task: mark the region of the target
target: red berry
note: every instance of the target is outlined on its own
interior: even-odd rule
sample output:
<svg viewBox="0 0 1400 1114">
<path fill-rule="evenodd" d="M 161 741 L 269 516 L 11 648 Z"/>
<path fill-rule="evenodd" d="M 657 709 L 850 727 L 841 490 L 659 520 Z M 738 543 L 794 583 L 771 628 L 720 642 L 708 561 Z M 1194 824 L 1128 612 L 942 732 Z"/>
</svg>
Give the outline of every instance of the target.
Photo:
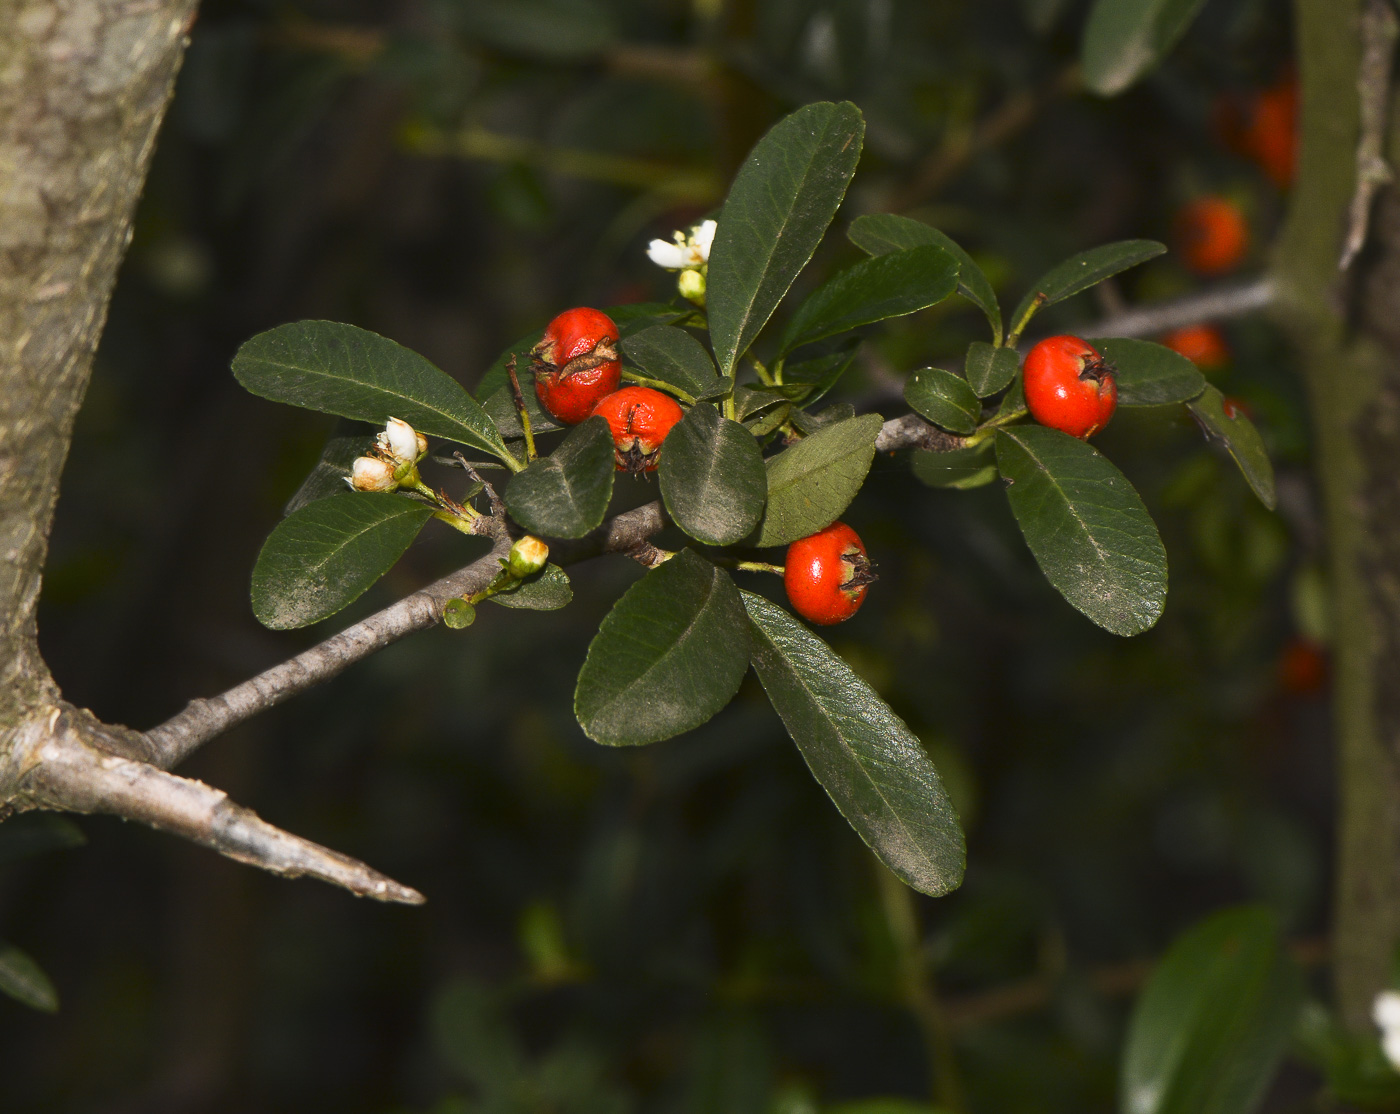
<svg viewBox="0 0 1400 1114">
<path fill-rule="evenodd" d="M 622 367 L 617 355 L 618 328 L 606 314 L 588 307 L 579 307 L 562 312 L 547 326 L 541 340 L 533 349 L 536 392 L 542 406 L 556 419 L 567 424 L 577 424 L 590 416 L 598 402 L 618 388 Z"/>
<path fill-rule="evenodd" d="M 632 472 L 654 471 L 658 464 L 661 445 L 671 430 L 684 416 L 683 410 L 673 398 L 657 390 L 638 386 L 629 386 L 613 392 L 597 404 L 593 414 L 603 417 L 608 423 L 615 441 L 617 470 Z"/>
<path fill-rule="evenodd" d="M 1229 362 L 1230 354 L 1225 340 L 1219 329 L 1211 325 L 1197 324 L 1176 330 L 1161 338 L 1164 345 L 1191 360 L 1202 370 L 1215 370 Z"/>
<path fill-rule="evenodd" d="M 1239 398 L 1231 396 L 1227 396 L 1222 399 L 1222 411 L 1225 417 L 1232 420 L 1242 416 L 1251 420 L 1254 412 L 1247 402 Z"/>
<path fill-rule="evenodd" d="M 1232 200 L 1216 196 L 1197 198 L 1180 209 L 1175 220 L 1175 232 L 1178 248 L 1187 266 L 1201 275 L 1219 275 L 1235 269 L 1244 259 L 1250 244 L 1249 230 L 1242 211 Z"/>
<path fill-rule="evenodd" d="M 1261 91 L 1254 100 L 1244 139 L 1248 152 L 1280 189 L 1287 189 L 1292 183 L 1296 169 L 1298 142 L 1299 90 L 1296 75 L 1289 72 L 1272 86 Z"/>
<path fill-rule="evenodd" d="M 851 527 L 838 520 L 817 533 L 794 542 L 788 547 L 784 572 L 784 583 L 789 600 L 796 611 L 809 621 L 822 625 L 831 625 L 851 618 L 863 603 L 868 585 L 876 579 L 861 539 Z"/>
<path fill-rule="evenodd" d="M 1113 415 L 1117 401 L 1117 388 L 1114 370 L 1092 346 L 1076 336 L 1062 335 L 1043 339 L 1031 349 L 1024 362 L 1024 392 L 1028 410 L 1038 422 L 1085 440 L 1102 429 Z"/>
<path fill-rule="evenodd" d="M 1310 640 L 1302 637 L 1295 637 L 1286 644 L 1278 660 L 1277 669 L 1280 686 L 1286 692 L 1298 695 L 1306 695 L 1319 692 L 1327 685 L 1329 665 L 1325 648 Z"/>
</svg>

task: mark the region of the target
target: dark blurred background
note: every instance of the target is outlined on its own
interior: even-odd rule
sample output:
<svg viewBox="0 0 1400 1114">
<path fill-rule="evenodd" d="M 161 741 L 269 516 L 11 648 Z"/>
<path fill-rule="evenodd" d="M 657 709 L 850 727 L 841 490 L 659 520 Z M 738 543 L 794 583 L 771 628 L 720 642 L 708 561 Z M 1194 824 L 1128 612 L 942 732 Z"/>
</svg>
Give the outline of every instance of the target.
<svg viewBox="0 0 1400 1114">
<path fill-rule="evenodd" d="M 1127 643 L 1093 628 L 1044 583 L 996 489 L 930 490 L 885 458 L 848 516 L 880 565 L 881 582 L 832 642 L 917 731 L 948 779 L 970 838 L 966 885 L 938 902 L 893 887 L 811 778 L 751 677 L 732 706 L 692 735 L 634 751 L 594 746 L 571 719 L 573 680 L 601 616 L 641 569 L 618 557 L 575 568 L 576 602 L 558 614 L 483 608 L 474 628 L 421 634 L 204 748 L 186 767 L 279 825 L 362 858 L 428 895 L 425 908 L 379 907 L 310 881 L 285 882 L 114 819 L 81 819 L 88 845 L 2 868 L 0 931 L 43 963 L 63 998 L 52 1017 L 0 999 L 0 1089 L 7 1112 L 660 1112 L 798 1114 L 880 1096 L 988 1112 L 1112 1110 L 1125 1013 L 1149 959 L 1204 912 L 1241 900 L 1269 903 L 1307 959 L 1321 950 L 1332 815 L 1326 705 L 1326 617 L 1304 412 L 1286 348 L 1262 320 L 1226 325 L 1229 360 L 1210 377 L 1253 411 L 1280 468 L 1281 511 L 1270 515 L 1186 420 L 1123 411 L 1098 443 L 1142 489 L 1172 559 L 1169 606 L 1157 629 Z M 1283 0 L 1215 0 L 1153 77 L 1112 103 L 1079 92 L 1073 67 L 1085 5 L 1073 0 L 287 0 L 205 0 L 165 127 L 67 467 L 41 613 L 42 647 L 68 697 L 110 721 L 147 727 L 338 629 L 273 634 L 254 622 L 246 587 L 257 549 L 330 434 L 331 423 L 242 393 L 227 368 L 242 339 L 288 319 L 336 318 L 394 337 L 472 387 L 499 351 L 569 305 L 670 299 L 675 279 L 646 260 L 645 243 L 713 212 L 749 145 L 784 112 L 813 99 L 853 99 L 868 119 L 867 151 L 848 201 L 804 286 L 858 258 L 841 233 L 856 214 L 894 209 L 932 222 L 970 248 L 1010 303 L 1046 265 L 1105 239 L 1172 236 L 1173 214 L 1190 199 L 1216 193 L 1238 204 L 1255 237 L 1242 276 L 1263 256 L 1282 209 L 1282 183 L 1230 142 L 1231 108 L 1288 75 Z M 910 368 L 955 359 L 985 324 L 956 299 L 874 333 L 841 397 L 869 408 Z M 1201 287 L 1176 253 L 1044 315 L 1049 330 Z M 434 530 L 356 610 L 364 614 L 461 562 L 459 538 Z M 1286 1108 L 1288 1071 L 1268 1108 Z"/>
</svg>

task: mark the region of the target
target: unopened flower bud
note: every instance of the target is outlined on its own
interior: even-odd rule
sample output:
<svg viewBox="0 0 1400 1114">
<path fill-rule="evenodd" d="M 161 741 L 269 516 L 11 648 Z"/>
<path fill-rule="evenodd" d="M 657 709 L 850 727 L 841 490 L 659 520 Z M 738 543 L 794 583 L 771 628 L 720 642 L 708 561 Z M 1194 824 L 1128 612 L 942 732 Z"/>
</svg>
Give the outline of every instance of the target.
<svg viewBox="0 0 1400 1114">
<path fill-rule="evenodd" d="M 392 491 L 397 487 L 393 465 L 376 457 L 362 456 L 354 460 L 348 481 L 353 490 L 373 492 Z"/>
<path fill-rule="evenodd" d="M 419 435 L 406 421 L 391 417 L 386 424 L 385 430 L 378 440 L 380 445 L 386 452 L 397 460 L 410 462 L 416 460 L 419 454 Z"/>
<path fill-rule="evenodd" d="M 678 277 L 678 288 L 680 295 L 700 307 L 704 307 L 706 298 L 706 276 L 699 270 L 683 270 Z"/>
<path fill-rule="evenodd" d="M 530 576 L 544 568 L 549 556 L 549 547 L 538 538 L 527 535 L 517 540 L 512 547 L 507 560 L 507 568 L 511 575 L 519 579 Z"/>
<path fill-rule="evenodd" d="M 428 451 L 428 443 L 426 437 L 420 432 L 416 432 L 417 456 L 421 458 Z"/>
</svg>

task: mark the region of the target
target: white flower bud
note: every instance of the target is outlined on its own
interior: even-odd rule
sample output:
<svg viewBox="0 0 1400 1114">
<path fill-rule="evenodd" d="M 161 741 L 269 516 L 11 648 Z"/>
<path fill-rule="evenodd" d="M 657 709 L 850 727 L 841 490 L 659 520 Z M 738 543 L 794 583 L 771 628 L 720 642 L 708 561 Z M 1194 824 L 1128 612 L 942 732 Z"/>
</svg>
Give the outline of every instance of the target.
<svg viewBox="0 0 1400 1114">
<path fill-rule="evenodd" d="M 399 461 L 415 461 L 418 455 L 418 435 L 409 423 L 396 418 L 389 418 L 379 443 L 393 457 Z"/>
<path fill-rule="evenodd" d="M 426 437 L 421 433 L 416 433 L 417 454 L 419 458 L 428 452 L 428 443 Z"/>
<path fill-rule="evenodd" d="M 394 477 L 394 467 L 387 462 L 376 457 L 362 456 L 354 460 L 348 482 L 354 490 L 371 492 L 392 491 L 398 486 Z"/>
</svg>

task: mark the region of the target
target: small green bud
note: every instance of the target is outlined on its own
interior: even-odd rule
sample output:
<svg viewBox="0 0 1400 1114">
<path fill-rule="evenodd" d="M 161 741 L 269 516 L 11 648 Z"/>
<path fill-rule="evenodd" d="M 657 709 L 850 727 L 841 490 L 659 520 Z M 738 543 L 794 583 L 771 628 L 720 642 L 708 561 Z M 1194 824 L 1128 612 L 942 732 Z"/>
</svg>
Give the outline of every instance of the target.
<svg viewBox="0 0 1400 1114">
<path fill-rule="evenodd" d="M 443 616 L 443 622 L 450 629 L 463 629 L 470 626 L 474 621 L 476 613 L 473 605 L 465 599 L 459 598 L 450 600 L 444 605 Z"/>
<path fill-rule="evenodd" d="M 549 552 L 548 546 L 536 537 L 526 535 L 517 540 L 512 547 L 507 562 L 507 568 L 511 575 L 518 579 L 523 579 L 536 573 L 543 569 L 548 560 Z"/>
<path fill-rule="evenodd" d="M 700 270 L 682 270 L 678 277 L 678 290 L 683 297 L 700 307 L 704 308 L 706 300 L 706 277 Z"/>
</svg>

